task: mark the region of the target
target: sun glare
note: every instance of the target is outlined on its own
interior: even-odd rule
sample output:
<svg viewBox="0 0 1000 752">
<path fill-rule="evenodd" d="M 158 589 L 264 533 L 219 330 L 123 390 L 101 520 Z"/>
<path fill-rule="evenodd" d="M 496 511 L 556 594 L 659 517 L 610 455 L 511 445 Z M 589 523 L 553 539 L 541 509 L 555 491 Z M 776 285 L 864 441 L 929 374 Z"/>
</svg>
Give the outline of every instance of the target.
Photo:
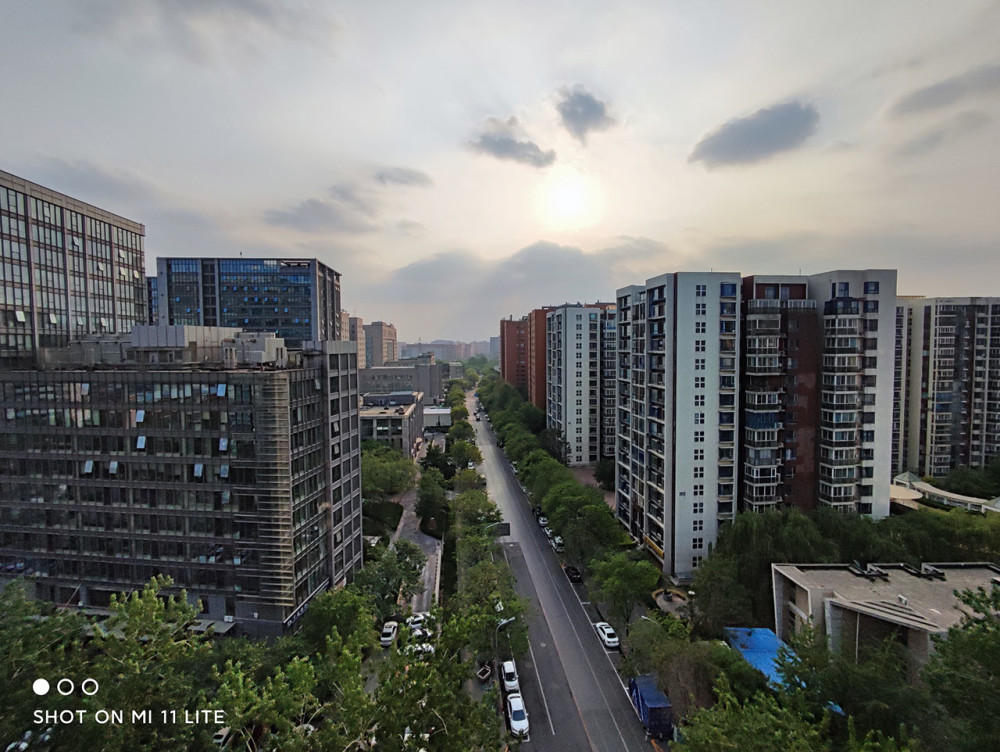
<svg viewBox="0 0 1000 752">
<path fill-rule="evenodd" d="M 540 219 L 547 229 L 560 230 L 574 230 L 594 225 L 600 218 L 600 191 L 596 181 L 592 178 L 571 167 L 565 166 L 557 166 L 550 170 L 540 183 L 536 203 Z"/>
</svg>

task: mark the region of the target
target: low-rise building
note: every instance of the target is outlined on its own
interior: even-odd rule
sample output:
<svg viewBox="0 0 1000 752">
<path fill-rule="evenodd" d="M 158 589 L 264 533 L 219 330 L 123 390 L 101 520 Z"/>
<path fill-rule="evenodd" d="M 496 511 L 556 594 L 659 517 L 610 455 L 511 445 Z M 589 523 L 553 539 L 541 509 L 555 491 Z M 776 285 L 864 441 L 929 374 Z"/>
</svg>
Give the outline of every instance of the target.
<svg viewBox="0 0 1000 752">
<path fill-rule="evenodd" d="M 419 392 L 393 392 L 388 394 L 364 394 L 360 416 L 361 439 L 378 441 L 392 447 L 409 457 L 415 457 L 422 441 L 424 415 L 423 404 L 423 394 Z"/>
<path fill-rule="evenodd" d="M 772 564 L 776 635 L 786 643 L 793 633 L 808 623 L 826 637 L 832 650 L 849 652 L 856 657 L 864 648 L 877 646 L 890 637 L 906 648 L 910 662 L 910 674 L 913 678 L 934 651 L 934 635 L 943 635 L 960 622 L 966 610 L 955 593 L 982 587 L 988 590 L 1000 584 L 1000 566 L 988 563 L 947 563 L 925 564 L 919 570 L 904 564 L 885 564 L 862 566 L 856 564 Z"/>
</svg>

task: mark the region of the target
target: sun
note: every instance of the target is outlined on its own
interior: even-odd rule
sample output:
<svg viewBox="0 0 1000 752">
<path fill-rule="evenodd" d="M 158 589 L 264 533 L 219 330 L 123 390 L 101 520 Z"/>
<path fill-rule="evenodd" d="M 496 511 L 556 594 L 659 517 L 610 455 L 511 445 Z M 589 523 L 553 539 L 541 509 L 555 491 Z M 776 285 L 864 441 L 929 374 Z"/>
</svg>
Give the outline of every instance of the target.
<svg viewBox="0 0 1000 752">
<path fill-rule="evenodd" d="M 549 171 L 539 184 L 536 197 L 536 205 L 540 220 L 547 229 L 558 230 L 575 230 L 591 226 L 599 221 L 601 212 L 601 196 L 599 186 L 595 179 L 570 166 L 556 166 Z"/>
</svg>

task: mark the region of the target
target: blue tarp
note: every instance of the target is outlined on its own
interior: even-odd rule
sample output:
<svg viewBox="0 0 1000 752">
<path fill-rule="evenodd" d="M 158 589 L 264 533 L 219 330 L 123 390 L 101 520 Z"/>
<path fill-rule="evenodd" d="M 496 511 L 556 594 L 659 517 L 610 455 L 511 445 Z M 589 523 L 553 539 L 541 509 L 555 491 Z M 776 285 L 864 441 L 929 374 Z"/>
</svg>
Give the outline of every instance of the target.
<svg viewBox="0 0 1000 752">
<path fill-rule="evenodd" d="M 783 644 L 772 630 L 763 628 L 724 628 L 725 641 L 734 649 L 740 652 L 748 663 L 766 676 L 772 686 L 776 688 L 781 688 L 783 683 L 776 669 L 776 662 L 779 649 Z"/>
</svg>

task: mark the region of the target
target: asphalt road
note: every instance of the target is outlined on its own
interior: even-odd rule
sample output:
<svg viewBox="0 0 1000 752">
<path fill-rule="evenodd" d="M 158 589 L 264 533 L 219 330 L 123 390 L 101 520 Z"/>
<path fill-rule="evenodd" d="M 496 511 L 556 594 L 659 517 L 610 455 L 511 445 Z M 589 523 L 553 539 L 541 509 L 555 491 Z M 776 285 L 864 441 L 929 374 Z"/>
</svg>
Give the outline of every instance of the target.
<svg viewBox="0 0 1000 752">
<path fill-rule="evenodd" d="M 518 667 L 531 728 L 530 741 L 523 743 L 523 750 L 539 751 L 590 750 L 597 752 L 652 750 L 615 668 L 619 656 L 604 649 L 591 625 L 595 619 L 593 607 L 580 601 L 574 585 L 570 584 L 530 510 L 530 506 L 503 452 L 495 445 L 495 436 L 485 421 L 472 421 L 484 460 L 479 470 L 487 479 L 487 491 L 511 526 L 511 536 L 500 539 L 516 580 L 519 594 L 530 599 L 532 606 L 529 628 L 530 652 Z M 470 415 L 475 407 L 473 399 L 469 404 Z"/>
</svg>

